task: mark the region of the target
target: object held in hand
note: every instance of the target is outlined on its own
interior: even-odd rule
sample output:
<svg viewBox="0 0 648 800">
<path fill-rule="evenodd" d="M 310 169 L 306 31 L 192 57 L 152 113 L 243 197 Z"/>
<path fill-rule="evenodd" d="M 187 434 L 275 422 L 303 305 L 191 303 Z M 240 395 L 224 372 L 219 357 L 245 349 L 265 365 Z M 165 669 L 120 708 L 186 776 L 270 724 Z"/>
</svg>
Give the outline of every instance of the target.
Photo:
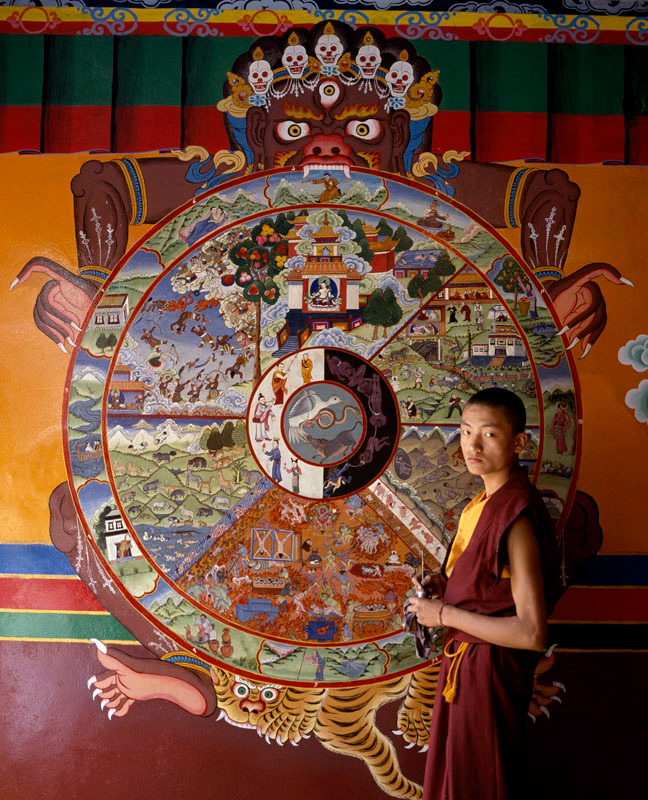
<svg viewBox="0 0 648 800">
<path fill-rule="evenodd" d="M 429 628 L 418 623 L 415 613 L 409 610 L 407 601 L 404 608 L 403 629 L 414 634 L 417 655 L 421 658 L 426 659 L 431 657 L 434 653 L 436 647 L 435 643 L 443 631 L 441 627 L 435 628 Z M 427 598 L 426 587 L 422 587 L 416 591 L 417 598 Z M 429 599 L 439 599 L 439 595 L 433 595 Z"/>
</svg>

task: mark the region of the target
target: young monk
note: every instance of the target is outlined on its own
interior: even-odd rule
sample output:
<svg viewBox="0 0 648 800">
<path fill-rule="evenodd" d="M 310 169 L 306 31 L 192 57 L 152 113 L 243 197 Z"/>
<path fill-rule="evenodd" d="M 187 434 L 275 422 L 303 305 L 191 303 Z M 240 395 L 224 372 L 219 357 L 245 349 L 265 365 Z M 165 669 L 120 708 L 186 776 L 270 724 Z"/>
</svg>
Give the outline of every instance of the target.
<svg viewBox="0 0 648 800">
<path fill-rule="evenodd" d="M 525 796 L 524 781 L 526 760 L 524 724 L 532 693 L 535 666 L 546 643 L 546 620 L 545 591 L 555 575 L 556 547 L 551 523 L 541 498 L 517 460 L 527 443 L 525 407 L 519 397 L 506 390 L 495 388 L 479 391 L 465 404 L 461 422 L 461 445 L 468 471 L 483 478 L 484 488 L 463 510 L 457 533 L 439 575 L 426 576 L 428 594 L 439 593 L 439 599 L 424 598 L 421 585 L 413 579 L 419 595 L 407 603 L 422 626 L 448 626 L 433 714 L 424 786 L 424 800 L 522 800 Z"/>
</svg>

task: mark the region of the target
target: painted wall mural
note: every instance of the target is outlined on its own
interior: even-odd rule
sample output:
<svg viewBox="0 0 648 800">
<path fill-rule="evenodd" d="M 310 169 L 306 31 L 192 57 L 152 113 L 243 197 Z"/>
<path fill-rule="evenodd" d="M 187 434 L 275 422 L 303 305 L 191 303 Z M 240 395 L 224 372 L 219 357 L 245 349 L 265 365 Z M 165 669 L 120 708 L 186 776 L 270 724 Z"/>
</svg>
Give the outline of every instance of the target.
<svg viewBox="0 0 648 800">
<path fill-rule="evenodd" d="M 438 670 L 437 658 L 419 658 L 413 633 L 402 625 L 411 576 L 442 561 L 465 503 L 481 487 L 466 470 L 458 443 L 460 412 L 474 390 L 496 384 L 525 397 L 529 443 L 521 458 L 546 499 L 563 553 L 556 603 L 602 543 L 598 507 L 610 508 L 584 462 L 587 403 L 580 371 L 612 346 L 611 363 L 646 370 L 646 335 L 631 331 L 619 342 L 615 329 L 620 293 L 632 294 L 639 274 L 623 246 L 594 220 L 605 167 L 575 170 L 527 162 L 505 164 L 474 161 L 464 148 L 434 151 L 434 127 L 443 114 L 444 74 L 410 35 L 388 28 L 377 12 L 363 11 L 297 24 L 287 15 L 276 32 L 249 40 L 222 70 L 223 96 L 216 107 L 230 147 L 213 152 L 198 143 L 163 153 L 78 156 L 53 198 L 75 223 L 51 245 L 35 236 L 19 252 L 38 244 L 13 270 L 13 297 L 32 291 L 35 357 L 58 345 L 66 373 L 57 402 L 62 414 L 63 474 L 47 487 L 51 541 L 119 628 L 87 630 L 96 643 L 97 672 L 81 676 L 111 721 L 135 714 L 144 700 L 166 699 L 193 715 L 212 716 L 281 744 L 298 744 L 312 734 L 326 750 L 360 759 L 376 783 L 376 796 L 421 797 L 421 785 L 401 768 L 394 744 L 375 719 L 389 702 L 396 735 L 409 746 L 425 750 Z M 530 716 L 542 715 L 560 691 L 551 673 L 539 675 Z M 634 425 L 647 422 L 647 380 L 623 394 Z M 120 627 L 155 657 L 139 658 L 115 644 Z M 628 193 L 616 213 L 632 215 Z M 636 185 L 645 189 L 645 172 L 636 167 Z M 110 10 L 97 7 L 90 14 L 97 21 Z M 2 157 L 13 175 L 16 156 Z"/>
<path fill-rule="evenodd" d="M 415 571 L 440 563 L 463 505 L 478 486 L 466 471 L 458 444 L 460 409 L 474 388 L 496 384 L 511 387 L 526 396 L 531 441 L 523 459 L 549 493 L 556 520 L 567 513 L 572 501 L 579 435 L 568 429 L 578 412 L 572 367 L 554 317 L 528 269 L 479 218 L 431 189 L 344 163 L 333 190 L 309 185 L 324 167 L 239 178 L 181 206 L 126 255 L 96 296 L 70 367 L 65 408 L 69 487 L 93 555 L 81 537 L 57 545 L 86 555 L 77 563 L 86 580 L 96 568 L 157 631 L 164 662 L 208 664 L 218 704 L 233 724 L 242 722 L 282 741 L 295 741 L 313 730 L 326 747 L 363 758 L 383 789 L 399 797 L 420 791 L 401 775 L 396 760 L 387 775 L 377 767 L 391 747 L 375 727 L 382 755 L 373 756 L 374 740 L 351 743 L 336 730 L 337 687 L 361 687 L 367 703 L 357 723 L 369 723 L 376 708 L 399 692 L 410 696 L 398 723 L 405 740 L 424 747 L 427 735 L 409 717 L 430 715 L 423 696 L 438 669 L 417 657 L 412 633 L 403 630 L 402 605 Z M 125 715 L 138 694 L 124 689 L 130 665 L 108 650 L 115 675 L 95 683 L 110 715 Z M 307 720 L 285 702 L 311 707 Z M 233 707 L 223 706 L 226 683 Z"/>
</svg>

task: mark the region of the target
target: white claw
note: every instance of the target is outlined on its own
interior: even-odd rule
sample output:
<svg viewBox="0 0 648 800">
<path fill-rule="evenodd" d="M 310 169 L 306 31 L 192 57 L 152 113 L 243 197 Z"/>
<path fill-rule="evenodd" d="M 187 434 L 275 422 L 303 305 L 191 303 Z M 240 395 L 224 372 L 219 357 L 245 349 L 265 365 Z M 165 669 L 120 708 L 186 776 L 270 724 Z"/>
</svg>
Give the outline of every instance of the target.
<svg viewBox="0 0 648 800">
<path fill-rule="evenodd" d="M 419 753 L 425 753 L 428 751 L 428 747 L 429 747 L 426 743 L 426 745 L 422 747 L 419 751 Z"/>
<path fill-rule="evenodd" d="M 553 651 L 558 645 L 557 643 L 553 643 L 545 653 L 545 655 L 547 658 L 551 656 L 553 652 Z"/>
<path fill-rule="evenodd" d="M 87 688 L 90 689 L 93 684 L 97 681 L 97 677 L 98 676 L 94 675 L 88 679 L 87 684 Z"/>
<path fill-rule="evenodd" d="M 82 330 L 74 321 L 70 321 L 70 324 L 72 328 L 78 332 L 81 332 Z"/>
<path fill-rule="evenodd" d="M 74 348 L 76 346 L 74 342 L 70 337 L 71 336 L 67 336 L 66 339 L 66 340 L 70 346 Z"/>
<path fill-rule="evenodd" d="M 302 739 L 306 739 L 306 740 L 311 738 L 311 736 L 310 734 L 306 735 L 304 734 L 302 737 Z"/>
<path fill-rule="evenodd" d="M 527 712 L 528 717 L 531 719 L 534 724 L 535 724 L 536 720 L 536 718 L 531 712 Z"/>
<path fill-rule="evenodd" d="M 96 700 L 97 695 L 99 695 L 100 694 L 102 690 L 98 688 L 96 688 L 93 692 L 92 698 L 93 702 L 95 698 Z"/>
<path fill-rule="evenodd" d="M 575 337 L 573 341 L 567 346 L 566 350 L 570 350 L 573 348 L 577 345 L 579 341 L 579 337 Z"/>
<path fill-rule="evenodd" d="M 589 342 L 584 349 L 584 350 L 579 360 L 582 359 L 587 356 L 592 346 Z"/>
<path fill-rule="evenodd" d="M 278 738 L 277 737 L 276 741 L 279 745 L 280 746 L 284 746 L 284 744 L 282 740 Z"/>
<path fill-rule="evenodd" d="M 115 708 L 111 708 L 108 712 L 108 720 L 111 720 L 116 711 L 116 709 Z"/>
<path fill-rule="evenodd" d="M 405 745 L 405 749 L 411 749 L 416 746 L 416 742 L 412 742 Z"/>
<path fill-rule="evenodd" d="M 299 747 L 299 742 L 298 742 L 294 740 L 290 739 L 290 744 L 297 747 L 298 745 Z"/>
<path fill-rule="evenodd" d="M 269 733 L 266 733 L 265 738 L 266 743 L 268 744 L 272 744 L 272 739 L 271 741 Z"/>
<path fill-rule="evenodd" d="M 256 731 L 259 737 L 263 738 L 263 734 L 261 730 L 262 729 L 257 728 Z"/>
<path fill-rule="evenodd" d="M 552 697 L 551 700 L 552 701 L 559 702 L 557 703 L 562 704 L 562 699 L 557 695 L 556 695 Z"/>
<path fill-rule="evenodd" d="M 104 654 L 104 655 L 107 654 L 107 647 L 104 643 L 99 640 L 95 638 L 91 638 L 90 641 L 94 643 L 98 650 Z"/>
<path fill-rule="evenodd" d="M 106 699 L 103 699 L 101 703 L 101 710 L 103 711 L 106 705 L 107 705 L 109 701 L 106 697 Z"/>
<path fill-rule="evenodd" d="M 226 716 L 226 712 L 222 709 L 221 709 L 216 721 L 218 721 L 217 722 L 221 720 Z"/>
<path fill-rule="evenodd" d="M 631 280 L 626 278 L 622 276 L 620 279 L 621 282 L 630 286 L 634 288 L 634 284 Z"/>
<path fill-rule="evenodd" d="M 15 278 L 10 285 L 9 290 L 10 291 L 13 289 L 18 282 L 18 278 Z"/>
<path fill-rule="evenodd" d="M 569 326 L 567 325 L 566 325 L 559 331 L 558 331 L 556 335 L 559 336 L 563 335 L 564 334 L 569 330 Z"/>
<path fill-rule="evenodd" d="M 65 353 L 67 356 L 68 352 L 62 342 L 58 342 L 57 345 L 61 351 Z"/>
<path fill-rule="evenodd" d="M 403 731 L 402 731 L 398 729 L 397 730 L 393 730 L 392 732 L 394 735 L 401 736 L 403 735 Z"/>
<path fill-rule="evenodd" d="M 548 708 L 545 706 L 541 706 L 540 709 L 540 711 L 546 715 L 548 719 L 550 716 L 550 714 Z"/>
<path fill-rule="evenodd" d="M 560 682 L 554 681 L 552 685 L 559 688 L 564 692 L 566 693 L 566 688 L 564 684 Z"/>
</svg>

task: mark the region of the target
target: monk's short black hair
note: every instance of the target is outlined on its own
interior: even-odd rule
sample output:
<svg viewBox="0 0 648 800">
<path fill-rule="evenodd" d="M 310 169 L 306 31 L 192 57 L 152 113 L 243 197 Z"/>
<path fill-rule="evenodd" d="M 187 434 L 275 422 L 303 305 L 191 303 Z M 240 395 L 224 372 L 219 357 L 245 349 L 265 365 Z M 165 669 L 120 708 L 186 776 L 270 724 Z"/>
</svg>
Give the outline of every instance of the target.
<svg viewBox="0 0 648 800">
<path fill-rule="evenodd" d="M 491 387 L 479 391 L 470 397 L 466 403 L 466 407 L 470 405 L 478 405 L 496 409 L 501 409 L 510 423 L 515 434 L 524 432 L 526 424 L 526 410 L 523 400 L 516 394 L 506 389 L 495 387 Z"/>
</svg>

